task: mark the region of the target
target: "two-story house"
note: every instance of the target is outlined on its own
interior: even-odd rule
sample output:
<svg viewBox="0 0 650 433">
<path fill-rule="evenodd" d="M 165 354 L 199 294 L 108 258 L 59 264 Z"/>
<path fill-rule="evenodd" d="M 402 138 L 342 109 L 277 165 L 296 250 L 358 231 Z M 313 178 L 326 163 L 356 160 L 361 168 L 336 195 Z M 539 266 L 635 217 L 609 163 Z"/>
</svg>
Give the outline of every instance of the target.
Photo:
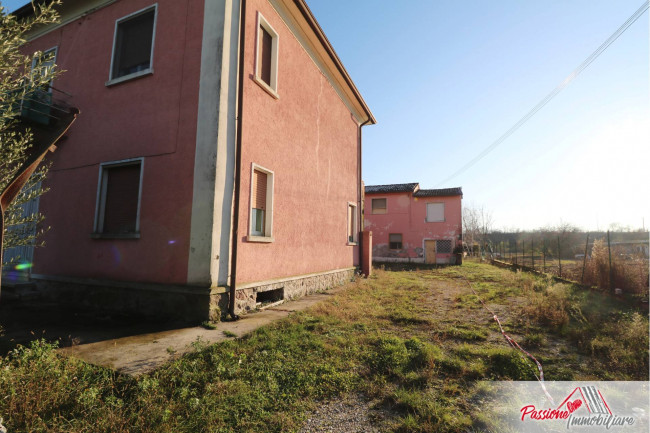
<svg viewBox="0 0 650 433">
<path fill-rule="evenodd" d="M 401 262 L 443 264 L 455 263 L 454 249 L 462 244 L 462 191 L 461 187 L 440 189 L 420 189 L 419 183 L 371 185 L 365 187 L 364 215 L 365 229 L 373 232 L 373 262 Z"/>
<path fill-rule="evenodd" d="M 55 53 L 55 62 L 64 72 L 52 85 L 65 92 L 82 113 L 51 160 L 53 164 L 47 180 L 48 193 L 40 198 L 39 207 L 51 228 L 44 237 L 46 247 L 35 249 L 31 278 L 57 300 L 133 313 L 198 320 L 214 319 L 227 310 L 233 314 L 335 285 L 350 278 L 359 262 L 359 239 L 361 196 L 361 127 L 376 121 L 304 0 L 66 0 L 60 8 L 61 22 L 32 31 L 24 50 Z M 13 13 L 26 18 L 34 12 L 29 4 Z"/>
</svg>

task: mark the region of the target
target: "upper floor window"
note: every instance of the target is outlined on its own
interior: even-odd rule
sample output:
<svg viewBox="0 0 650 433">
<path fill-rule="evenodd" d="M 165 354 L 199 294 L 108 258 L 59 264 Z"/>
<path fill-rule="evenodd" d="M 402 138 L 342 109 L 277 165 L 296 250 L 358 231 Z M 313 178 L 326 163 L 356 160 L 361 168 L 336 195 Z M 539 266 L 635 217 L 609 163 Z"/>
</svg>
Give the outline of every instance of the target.
<svg viewBox="0 0 650 433">
<path fill-rule="evenodd" d="M 153 55 L 157 4 L 117 20 L 116 24 L 112 59 L 109 84 L 147 74 L 153 72 Z"/>
<path fill-rule="evenodd" d="M 383 214 L 387 213 L 387 207 L 386 198 L 378 198 L 376 199 L 372 199 L 372 214 Z"/>
<path fill-rule="evenodd" d="M 258 11 L 258 19 L 256 45 L 255 70 L 255 81 L 265 90 L 274 97 L 277 98 L 277 83 L 278 57 L 279 35 Z"/>
<path fill-rule="evenodd" d="M 444 222 L 445 218 L 444 213 L 445 207 L 444 203 L 427 203 L 426 212 L 426 222 Z"/>
</svg>

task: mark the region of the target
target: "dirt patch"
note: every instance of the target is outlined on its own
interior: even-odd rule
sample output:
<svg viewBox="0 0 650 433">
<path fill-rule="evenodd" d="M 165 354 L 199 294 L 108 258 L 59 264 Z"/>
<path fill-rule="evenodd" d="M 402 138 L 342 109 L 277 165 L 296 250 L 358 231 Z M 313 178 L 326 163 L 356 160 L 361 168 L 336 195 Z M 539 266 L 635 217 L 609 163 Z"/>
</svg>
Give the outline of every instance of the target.
<svg viewBox="0 0 650 433">
<path fill-rule="evenodd" d="M 379 433 L 390 417 L 390 415 L 386 410 L 374 408 L 373 404 L 360 395 L 353 395 L 341 400 L 336 400 L 325 403 L 321 405 L 315 410 L 307 414 L 307 419 L 299 433 L 319 433 L 323 432 L 334 433 Z"/>
</svg>

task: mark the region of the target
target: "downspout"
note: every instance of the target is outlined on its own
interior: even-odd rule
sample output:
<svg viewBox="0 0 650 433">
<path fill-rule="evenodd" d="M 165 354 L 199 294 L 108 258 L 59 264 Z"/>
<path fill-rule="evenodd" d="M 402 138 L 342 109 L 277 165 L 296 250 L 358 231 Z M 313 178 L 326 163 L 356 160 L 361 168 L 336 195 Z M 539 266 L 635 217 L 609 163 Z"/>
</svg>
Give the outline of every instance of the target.
<svg viewBox="0 0 650 433">
<path fill-rule="evenodd" d="M 239 54 L 239 59 L 238 96 L 237 125 L 235 176 L 234 195 L 233 214 L 232 241 L 231 263 L 230 267 L 231 271 L 228 312 L 232 320 L 238 320 L 239 316 L 235 312 L 235 300 L 237 276 L 237 254 L 239 219 L 239 212 L 241 173 L 242 128 L 243 108 L 244 63 L 245 42 L 246 0 L 241 0 L 240 15 Z"/>
<path fill-rule="evenodd" d="M 359 231 L 362 232 L 364 231 L 364 216 L 365 212 L 363 200 L 364 195 L 362 189 L 362 127 L 372 122 L 372 117 L 369 116 L 368 120 L 359 125 L 358 142 L 358 181 L 359 213 Z M 358 259 L 359 267 L 361 267 L 363 259 L 363 241 L 359 242 L 359 246 L 358 251 L 359 257 Z"/>
</svg>

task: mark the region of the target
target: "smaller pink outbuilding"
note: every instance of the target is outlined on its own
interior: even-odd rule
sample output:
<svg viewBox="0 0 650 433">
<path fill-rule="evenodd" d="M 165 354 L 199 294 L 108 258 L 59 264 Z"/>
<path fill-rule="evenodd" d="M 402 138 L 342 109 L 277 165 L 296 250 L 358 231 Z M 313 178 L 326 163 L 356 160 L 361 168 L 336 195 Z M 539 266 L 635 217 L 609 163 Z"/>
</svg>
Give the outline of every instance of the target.
<svg viewBox="0 0 650 433">
<path fill-rule="evenodd" d="M 405 184 L 373 185 L 365 187 L 364 212 L 364 228 L 373 232 L 373 262 L 403 262 L 441 264 L 455 264 L 454 250 L 462 245 L 462 187 L 439 189 L 420 189 L 418 182 Z"/>
</svg>

